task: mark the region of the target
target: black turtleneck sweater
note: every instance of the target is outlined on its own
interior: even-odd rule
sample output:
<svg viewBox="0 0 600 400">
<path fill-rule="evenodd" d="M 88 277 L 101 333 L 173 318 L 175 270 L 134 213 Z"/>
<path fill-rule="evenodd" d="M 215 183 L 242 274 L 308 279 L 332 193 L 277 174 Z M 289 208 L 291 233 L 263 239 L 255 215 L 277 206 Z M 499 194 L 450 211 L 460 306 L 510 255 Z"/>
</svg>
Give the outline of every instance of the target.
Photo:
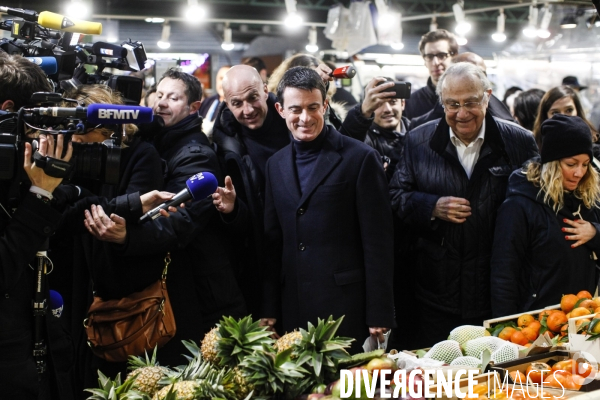
<svg viewBox="0 0 600 400">
<path fill-rule="evenodd" d="M 267 160 L 275 153 L 290 143 L 290 136 L 284 119 L 274 112 L 270 107 L 262 127 L 252 130 L 242 125 L 242 133 L 241 137 L 254 166 L 257 168 L 261 175 L 261 180 L 264 182 L 265 171 Z M 264 183 L 262 190 L 264 191 Z"/>
<path fill-rule="evenodd" d="M 310 177 L 317 159 L 325 141 L 327 133 L 327 128 L 325 127 L 313 141 L 301 141 L 293 140 L 294 154 L 296 169 L 296 171 L 301 192 L 303 193 Z"/>
</svg>

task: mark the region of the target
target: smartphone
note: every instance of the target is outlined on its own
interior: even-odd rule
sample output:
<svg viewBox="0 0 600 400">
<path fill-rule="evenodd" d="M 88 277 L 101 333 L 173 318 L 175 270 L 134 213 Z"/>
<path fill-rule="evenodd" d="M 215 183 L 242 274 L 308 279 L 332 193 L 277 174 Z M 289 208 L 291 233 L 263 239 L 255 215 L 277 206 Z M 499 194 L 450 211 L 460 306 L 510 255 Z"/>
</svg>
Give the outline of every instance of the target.
<svg viewBox="0 0 600 400">
<path fill-rule="evenodd" d="M 386 89 L 383 91 L 395 92 L 396 94 L 393 98 L 406 99 L 410 98 L 411 92 L 411 82 L 404 82 L 394 81 L 394 86 Z M 393 79 L 386 77 L 386 81 L 379 84 L 390 82 L 394 80 Z"/>
</svg>

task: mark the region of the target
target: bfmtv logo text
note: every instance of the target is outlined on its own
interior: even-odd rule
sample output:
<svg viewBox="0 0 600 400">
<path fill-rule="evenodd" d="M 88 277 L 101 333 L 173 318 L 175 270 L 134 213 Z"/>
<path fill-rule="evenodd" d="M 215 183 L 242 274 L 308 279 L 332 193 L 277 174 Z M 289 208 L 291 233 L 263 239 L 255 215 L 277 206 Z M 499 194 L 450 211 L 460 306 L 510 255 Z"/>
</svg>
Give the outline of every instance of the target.
<svg viewBox="0 0 600 400">
<path fill-rule="evenodd" d="M 106 109 L 98 109 L 98 119 L 138 119 L 139 114 L 140 110 L 128 110 Z"/>
</svg>

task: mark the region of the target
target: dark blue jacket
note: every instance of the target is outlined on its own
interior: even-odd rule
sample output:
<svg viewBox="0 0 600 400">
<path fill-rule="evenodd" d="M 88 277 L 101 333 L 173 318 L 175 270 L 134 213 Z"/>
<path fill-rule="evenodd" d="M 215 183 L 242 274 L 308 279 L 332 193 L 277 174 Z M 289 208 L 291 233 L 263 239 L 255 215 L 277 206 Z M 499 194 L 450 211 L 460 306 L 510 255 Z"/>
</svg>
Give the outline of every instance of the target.
<svg viewBox="0 0 600 400">
<path fill-rule="evenodd" d="M 493 315 L 499 317 L 542 308 L 560 303 L 562 295 L 571 293 L 575 294 L 582 290 L 594 293 L 598 280 L 597 266 L 594 260 L 594 253 L 600 255 L 600 233 L 586 244 L 573 248 L 569 247 L 576 241 L 566 240 L 561 228 L 571 226 L 563 222 L 564 218 L 572 220 L 581 218 L 591 223 L 600 231 L 600 211 L 596 208 L 588 209 L 579 201 L 581 215 L 574 216 L 571 209 L 575 206 L 561 208 L 557 213 L 549 205 L 544 203 L 544 193 L 525 177 L 525 173 L 520 170 L 514 172 L 510 177 L 507 197 L 498 212 L 491 265 L 492 265 L 491 286 Z"/>
</svg>

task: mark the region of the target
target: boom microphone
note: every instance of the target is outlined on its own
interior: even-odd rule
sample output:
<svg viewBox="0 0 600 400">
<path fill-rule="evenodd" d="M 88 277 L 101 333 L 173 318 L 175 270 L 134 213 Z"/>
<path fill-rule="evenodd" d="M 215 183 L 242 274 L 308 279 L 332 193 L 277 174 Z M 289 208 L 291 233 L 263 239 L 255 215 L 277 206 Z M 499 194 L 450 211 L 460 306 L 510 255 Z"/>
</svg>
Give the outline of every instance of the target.
<svg viewBox="0 0 600 400">
<path fill-rule="evenodd" d="M 334 78 L 343 79 L 349 79 L 353 78 L 356 74 L 356 70 L 353 66 L 349 65 L 350 66 L 346 66 L 338 68 L 337 68 L 330 73 L 329 75 Z"/>
<path fill-rule="evenodd" d="M 64 306 L 64 301 L 62 297 L 58 292 L 53 290 L 49 290 L 49 302 L 51 311 L 53 316 L 57 318 L 60 318 L 62 314 Z"/>
<path fill-rule="evenodd" d="M 92 104 L 87 107 L 76 107 L 72 108 L 60 107 L 45 107 L 34 108 L 30 110 L 36 114 L 44 116 L 73 118 L 84 119 L 93 124 L 105 124 L 146 123 L 152 122 L 153 118 L 152 108 L 148 107 L 105 104 Z"/>
<path fill-rule="evenodd" d="M 40 67 L 46 75 L 52 75 L 56 73 L 58 69 L 57 62 L 55 58 L 46 56 L 44 57 L 24 57 Z"/>
<path fill-rule="evenodd" d="M 46 11 L 42 11 L 38 16 L 37 23 L 46 28 L 62 30 L 68 32 L 81 33 L 85 34 L 100 35 L 102 32 L 102 25 L 101 23 L 72 19 L 62 15 Z"/>
<path fill-rule="evenodd" d="M 142 223 L 160 216 L 160 210 L 165 210 L 171 206 L 176 206 L 191 199 L 195 201 L 204 199 L 216 191 L 218 184 L 217 180 L 213 174 L 209 172 L 200 172 L 189 178 L 186 182 L 186 188 L 177 193 L 172 199 L 151 210 L 142 216 L 138 221 Z"/>
<path fill-rule="evenodd" d="M 18 17 L 22 18 L 27 21 L 33 22 L 37 22 L 39 14 L 35 11 L 31 10 L 27 10 L 19 8 L 12 8 L 8 7 L 0 6 L 0 11 L 9 15 Z"/>
</svg>

